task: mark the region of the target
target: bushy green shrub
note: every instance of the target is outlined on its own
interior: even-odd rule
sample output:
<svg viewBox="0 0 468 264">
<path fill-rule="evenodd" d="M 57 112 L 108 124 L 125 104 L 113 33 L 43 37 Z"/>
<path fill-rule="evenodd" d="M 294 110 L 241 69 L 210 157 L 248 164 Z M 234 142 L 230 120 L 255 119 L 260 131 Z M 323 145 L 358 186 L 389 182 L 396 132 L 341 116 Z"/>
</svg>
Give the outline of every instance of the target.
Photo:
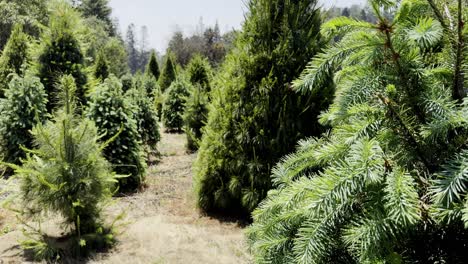
<svg viewBox="0 0 468 264">
<path fill-rule="evenodd" d="M 293 85 L 300 91 L 320 91 L 329 73 L 335 73 L 336 90 L 334 102 L 321 118 L 321 122 L 331 126 L 331 130 L 321 138 L 315 138 L 301 142 L 298 151 L 285 157 L 273 171 L 273 181 L 277 187 L 254 213 L 254 223 L 249 232 L 251 249 L 257 263 L 464 263 L 468 258 L 468 190 L 467 186 L 468 152 L 466 143 L 468 139 L 468 102 L 463 84 L 453 81 L 464 76 L 454 65 L 467 63 L 467 50 L 453 57 L 465 38 L 448 29 L 449 23 L 442 17 L 439 9 L 426 1 L 403 1 L 370 1 L 378 22 L 373 24 L 344 17 L 332 19 L 321 27 L 324 35 L 340 39 L 314 58 L 302 75 Z M 462 14 L 467 14 L 467 9 L 448 4 L 446 12 L 461 23 Z M 391 12 L 390 19 L 384 13 Z"/>
<path fill-rule="evenodd" d="M 190 89 L 190 85 L 186 82 L 181 80 L 176 80 L 178 81 L 174 81 L 167 91 L 165 97 L 163 109 L 163 121 L 165 129 L 169 131 L 174 131 L 181 132 L 183 125 L 183 117 L 185 106 L 186 101 L 189 94 L 188 89 Z"/>
<path fill-rule="evenodd" d="M 30 131 L 35 125 L 44 121 L 47 114 L 46 106 L 47 98 L 44 88 L 39 79 L 28 74 L 23 78 L 15 75 L 11 81 L 8 88 L 5 92 L 5 99 L 1 99 L 0 104 L 0 147 L 4 162 L 19 164 L 21 159 L 25 157 L 25 153 L 21 146 L 31 149 L 33 146 L 33 137 Z"/>
<path fill-rule="evenodd" d="M 141 142 L 152 150 L 156 150 L 156 146 L 160 139 L 158 119 L 158 115 L 155 107 L 150 96 L 149 98 L 145 89 L 139 88 L 131 88 L 126 94 L 127 97 L 129 97 L 131 105 L 134 107 L 133 113 L 133 117 L 137 123 L 137 130 L 139 134 Z"/>
<path fill-rule="evenodd" d="M 169 52 L 166 56 L 165 64 L 164 65 L 163 70 L 160 77 L 159 78 L 159 85 L 163 93 L 171 86 L 172 82 L 176 80 L 176 68 L 174 64 L 172 56 L 174 56 L 170 53 Z"/>
<path fill-rule="evenodd" d="M 249 11 L 242 31 L 237 38 L 236 46 L 226 60 L 213 83 L 213 89 L 211 95 L 211 104 L 198 155 L 195 165 L 195 185 L 199 207 L 205 210 L 223 210 L 231 212 L 237 209 L 246 212 L 251 212 L 265 196 L 271 187 L 270 172 L 275 163 L 284 155 L 293 150 L 297 141 L 302 138 L 322 133 L 323 129 L 317 121 L 317 117 L 322 109 L 330 102 L 332 88 L 328 87 L 315 94 L 308 92 L 301 94 L 295 93 L 290 86 L 290 82 L 299 75 L 311 57 L 316 53 L 321 42 L 319 33 L 321 16 L 315 0 L 284 1 L 280 0 L 251 0 L 248 5 Z"/>
<path fill-rule="evenodd" d="M 132 191 L 138 189 L 144 180 L 146 167 L 143 156 L 142 147 L 140 144 L 137 128 L 137 123 L 132 112 L 133 108 L 130 104 L 129 100 L 123 95 L 121 84 L 116 77 L 111 76 L 96 88 L 94 92 L 91 96 L 89 107 L 87 110 L 87 116 L 96 123 L 99 133 L 104 135 L 101 140 L 104 141 L 108 140 L 116 135 L 118 135 L 103 151 L 104 156 L 113 166 L 115 172 L 122 175 L 128 175 L 130 176 L 119 180 L 120 191 Z"/>
<path fill-rule="evenodd" d="M 59 238 L 48 237 L 42 230 L 32 230 L 28 240 L 21 242 L 25 248 L 34 252 L 36 258 L 54 261 L 60 256 L 74 254 L 84 255 L 97 247 L 109 246 L 114 240 L 110 229 L 105 227 L 102 218 L 102 206 L 111 198 L 116 181 L 115 176 L 111 171 L 108 163 L 101 153 L 103 146 L 97 143 L 99 137 L 97 129 L 92 121 L 74 116 L 75 109 L 73 95 L 75 87 L 73 77 L 67 76 L 62 79 L 61 84 L 63 106 L 52 121 L 48 121 L 45 125 L 38 124 L 32 131 L 37 147 L 29 152 L 22 166 L 14 166 L 20 189 L 16 192 L 21 201 L 20 206 L 11 205 L 20 212 L 24 222 L 28 220 L 39 222 L 52 213 L 63 217 L 63 230 L 67 235 Z"/>
<path fill-rule="evenodd" d="M 78 104 L 85 104 L 85 86 L 87 78 L 83 71 L 83 65 L 84 59 L 79 42 L 76 36 L 75 29 L 76 25 L 80 23 L 79 17 L 70 5 L 65 3 L 57 5 L 50 17 L 49 26 L 42 35 L 41 40 L 42 44 L 38 60 L 38 75 L 43 83 L 48 96 L 48 110 L 52 111 L 56 104 L 57 93 L 61 92 L 57 90 L 55 85 L 62 74 L 68 74 L 72 75 L 76 82 L 77 87 L 76 96 Z"/>
<path fill-rule="evenodd" d="M 209 91 L 211 90 L 210 86 L 211 72 L 210 66 L 208 60 L 197 54 L 190 62 L 187 68 L 187 72 L 188 78 L 193 85 L 194 86 L 187 101 L 184 117 L 184 129 L 187 136 L 187 149 L 190 151 L 196 151 L 199 146 L 199 142 L 202 136 L 202 129 L 206 123 L 208 114 Z"/>
<path fill-rule="evenodd" d="M 24 70 L 25 63 L 29 62 L 28 61 L 28 46 L 29 38 L 24 32 L 23 34 L 22 26 L 18 24 L 14 27 L 9 39 L 0 57 L 0 97 L 4 97 L 4 90 L 8 88 L 9 81 L 12 79 L 11 74 L 22 75 Z"/>
</svg>

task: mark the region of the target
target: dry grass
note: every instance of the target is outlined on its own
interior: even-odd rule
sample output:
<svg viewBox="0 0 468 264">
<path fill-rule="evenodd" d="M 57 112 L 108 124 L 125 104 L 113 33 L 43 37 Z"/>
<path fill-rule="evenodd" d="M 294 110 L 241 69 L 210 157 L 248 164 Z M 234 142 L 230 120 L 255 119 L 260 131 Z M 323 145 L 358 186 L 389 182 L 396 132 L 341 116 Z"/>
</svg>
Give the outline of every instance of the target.
<svg viewBox="0 0 468 264">
<path fill-rule="evenodd" d="M 158 148 L 162 155 L 149 170 L 149 174 L 147 178 L 147 188 L 143 191 L 129 196 L 117 198 L 107 212 L 111 217 L 125 211 L 124 226 L 119 228 L 124 232 L 117 237 L 119 243 L 109 252 L 96 255 L 88 263 L 207 263 L 249 263 L 250 259 L 245 246 L 243 231 L 239 224 L 234 222 L 223 222 L 209 217 L 201 216 L 195 206 L 195 199 L 192 190 L 192 164 L 196 155 L 185 153 L 185 136 L 181 134 L 163 134 Z M 21 238 L 21 233 L 11 224 L 8 231 L 0 234 L 0 264 L 9 263 L 26 263 L 18 246 L 17 240 Z M 13 223 L 14 217 L 4 210 L 0 209 L 0 231 L 7 226 L 6 223 Z"/>
</svg>

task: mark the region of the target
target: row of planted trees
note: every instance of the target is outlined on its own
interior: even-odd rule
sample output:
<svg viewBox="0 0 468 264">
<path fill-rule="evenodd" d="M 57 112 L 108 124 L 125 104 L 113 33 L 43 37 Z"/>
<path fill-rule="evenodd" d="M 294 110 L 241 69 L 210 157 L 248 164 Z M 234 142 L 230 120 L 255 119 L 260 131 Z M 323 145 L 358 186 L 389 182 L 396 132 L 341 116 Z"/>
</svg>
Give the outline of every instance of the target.
<svg viewBox="0 0 468 264">
<path fill-rule="evenodd" d="M 15 26 L 0 58 L 0 145 L 5 172 L 10 178 L 12 197 L 4 204 L 19 213 L 20 219 L 27 228 L 27 240 L 22 242 L 23 246 L 34 253 L 34 258 L 52 261 L 65 257 L 81 257 L 97 249 L 108 247 L 114 243 L 114 223 L 105 222 L 102 210 L 114 194 L 138 191 L 144 184 L 147 165 L 160 139 L 159 120 L 163 119 L 165 128 L 170 131 L 187 131 L 189 151 L 197 149 L 205 119 L 211 71 L 208 61 L 196 55 L 185 73 L 176 74 L 177 68 L 170 53 L 161 72 L 154 51 L 144 72 L 134 76 L 126 74 L 107 61 L 118 60 L 108 53 L 105 44 L 89 58 L 91 44 L 87 30 L 83 34 L 83 16 L 66 1 L 51 1 L 47 27 L 43 28 L 38 40 L 24 32 L 21 23 Z M 64 236 L 53 238 L 41 226 L 41 222 L 50 220 L 59 215 Z"/>
<path fill-rule="evenodd" d="M 322 24 L 319 4 L 313 0 L 286 1 L 278 0 L 250 0 L 245 22 L 234 47 L 214 78 L 209 95 L 208 116 L 195 166 L 195 188 L 199 207 L 206 212 L 214 211 L 252 213 L 253 224 L 248 229 L 248 241 L 256 263 L 466 263 L 467 231 L 467 128 L 466 77 L 467 53 L 465 43 L 468 31 L 464 23 L 468 15 L 466 1 L 410 0 L 369 0 L 369 5 L 377 19 L 376 24 L 345 17 L 335 18 Z"/>
<path fill-rule="evenodd" d="M 125 75 L 118 79 L 122 72 L 106 62 L 114 58 L 108 56 L 105 48 L 95 54 L 94 63 L 86 63 L 91 59 L 85 56 L 90 44 L 81 26 L 83 19 L 78 11 L 64 1 L 51 1 L 47 27 L 43 28 L 38 40 L 24 33 L 20 24 L 15 26 L 0 58 L 0 145 L 5 173 L 11 175 L 10 179 L 12 196 L 5 204 L 19 213 L 19 218 L 28 229 L 26 241 L 21 244 L 33 252 L 35 258 L 52 261 L 69 256 L 82 256 L 94 250 L 110 246 L 114 241 L 114 224 L 104 221 L 102 210 L 114 194 L 139 190 L 144 182 L 149 154 L 154 153 L 160 137 L 159 132 L 157 101 L 161 93 L 158 84 L 159 70 L 153 54 L 146 73 L 135 77 Z M 58 216 L 64 235 L 55 239 L 41 228 L 41 222 L 50 221 Z"/>
</svg>

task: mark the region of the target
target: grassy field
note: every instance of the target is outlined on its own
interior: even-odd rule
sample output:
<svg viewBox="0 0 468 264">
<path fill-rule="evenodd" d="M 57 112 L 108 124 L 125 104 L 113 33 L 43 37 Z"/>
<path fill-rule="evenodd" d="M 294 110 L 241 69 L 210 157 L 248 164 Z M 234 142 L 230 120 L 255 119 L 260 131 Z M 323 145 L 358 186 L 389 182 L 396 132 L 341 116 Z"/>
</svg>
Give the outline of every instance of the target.
<svg viewBox="0 0 468 264">
<path fill-rule="evenodd" d="M 187 154 L 184 147 L 185 143 L 185 134 L 169 134 L 161 132 L 163 136 L 158 148 L 161 154 L 160 158 L 153 158 L 147 179 L 147 187 L 142 191 L 128 196 L 116 198 L 114 202 L 107 210 L 108 218 L 111 219 L 123 212 L 125 216 L 118 229 L 121 233 L 117 236 L 118 242 L 116 246 L 108 252 L 97 254 L 85 263 L 207 263 L 230 263 L 241 264 L 250 262 L 244 239 L 242 224 L 235 221 L 222 220 L 200 215 L 195 206 L 195 199 L 192 189 L 192 164 L 195 158 L 195 154 Z M 0 264 L 9 263 L 29 263 L 18 245 L 18 240 L 22 239 L 22 233 L 13 213 L 0 208 Z M 74 261 L 66 260 L 67 263 L 81 263 Z"/>
</svg>

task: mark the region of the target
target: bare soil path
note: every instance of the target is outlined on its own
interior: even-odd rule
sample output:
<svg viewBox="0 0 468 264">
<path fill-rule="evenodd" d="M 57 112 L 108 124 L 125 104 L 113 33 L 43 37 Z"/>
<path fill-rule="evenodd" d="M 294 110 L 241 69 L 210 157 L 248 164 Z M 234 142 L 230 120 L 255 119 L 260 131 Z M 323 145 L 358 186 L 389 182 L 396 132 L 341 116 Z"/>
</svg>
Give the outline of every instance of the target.
<svg viewBox="0 0 468 264">
<path fill-rule="evenodd" d="M 114 216 L 125 211 L 124 225 L 119 228 L 122 232 L 117 238 L 119 243 L 109 252 L 96 255 L 86 263 L 147 263 L 154 264 L 158 263 L 228 264 L 250 263 L 250 258 L 246 248 L 242 226 L 235 222 L 225 222 L 205 216 L 200 215 L 195 205 L 195 199 L 192 188 L 192 165 L 196 154 L 186 154 L 185 149 L 185 136 L 181 134 L 172 134 L 162 133 L 162 140 L 158 146 L 161 156 L 155 164 L 149 167 L 149 172 L 147 178 L 147 188 L 143 191 L 126 197 L 116 198 L 114 203 L 108 210 L 109 214 Z M 18 240 L 22 236 L 12 214 L 0 208 L 0 264 L 9 263 L 27 263 L 18 245 Z"/>
</svg>

